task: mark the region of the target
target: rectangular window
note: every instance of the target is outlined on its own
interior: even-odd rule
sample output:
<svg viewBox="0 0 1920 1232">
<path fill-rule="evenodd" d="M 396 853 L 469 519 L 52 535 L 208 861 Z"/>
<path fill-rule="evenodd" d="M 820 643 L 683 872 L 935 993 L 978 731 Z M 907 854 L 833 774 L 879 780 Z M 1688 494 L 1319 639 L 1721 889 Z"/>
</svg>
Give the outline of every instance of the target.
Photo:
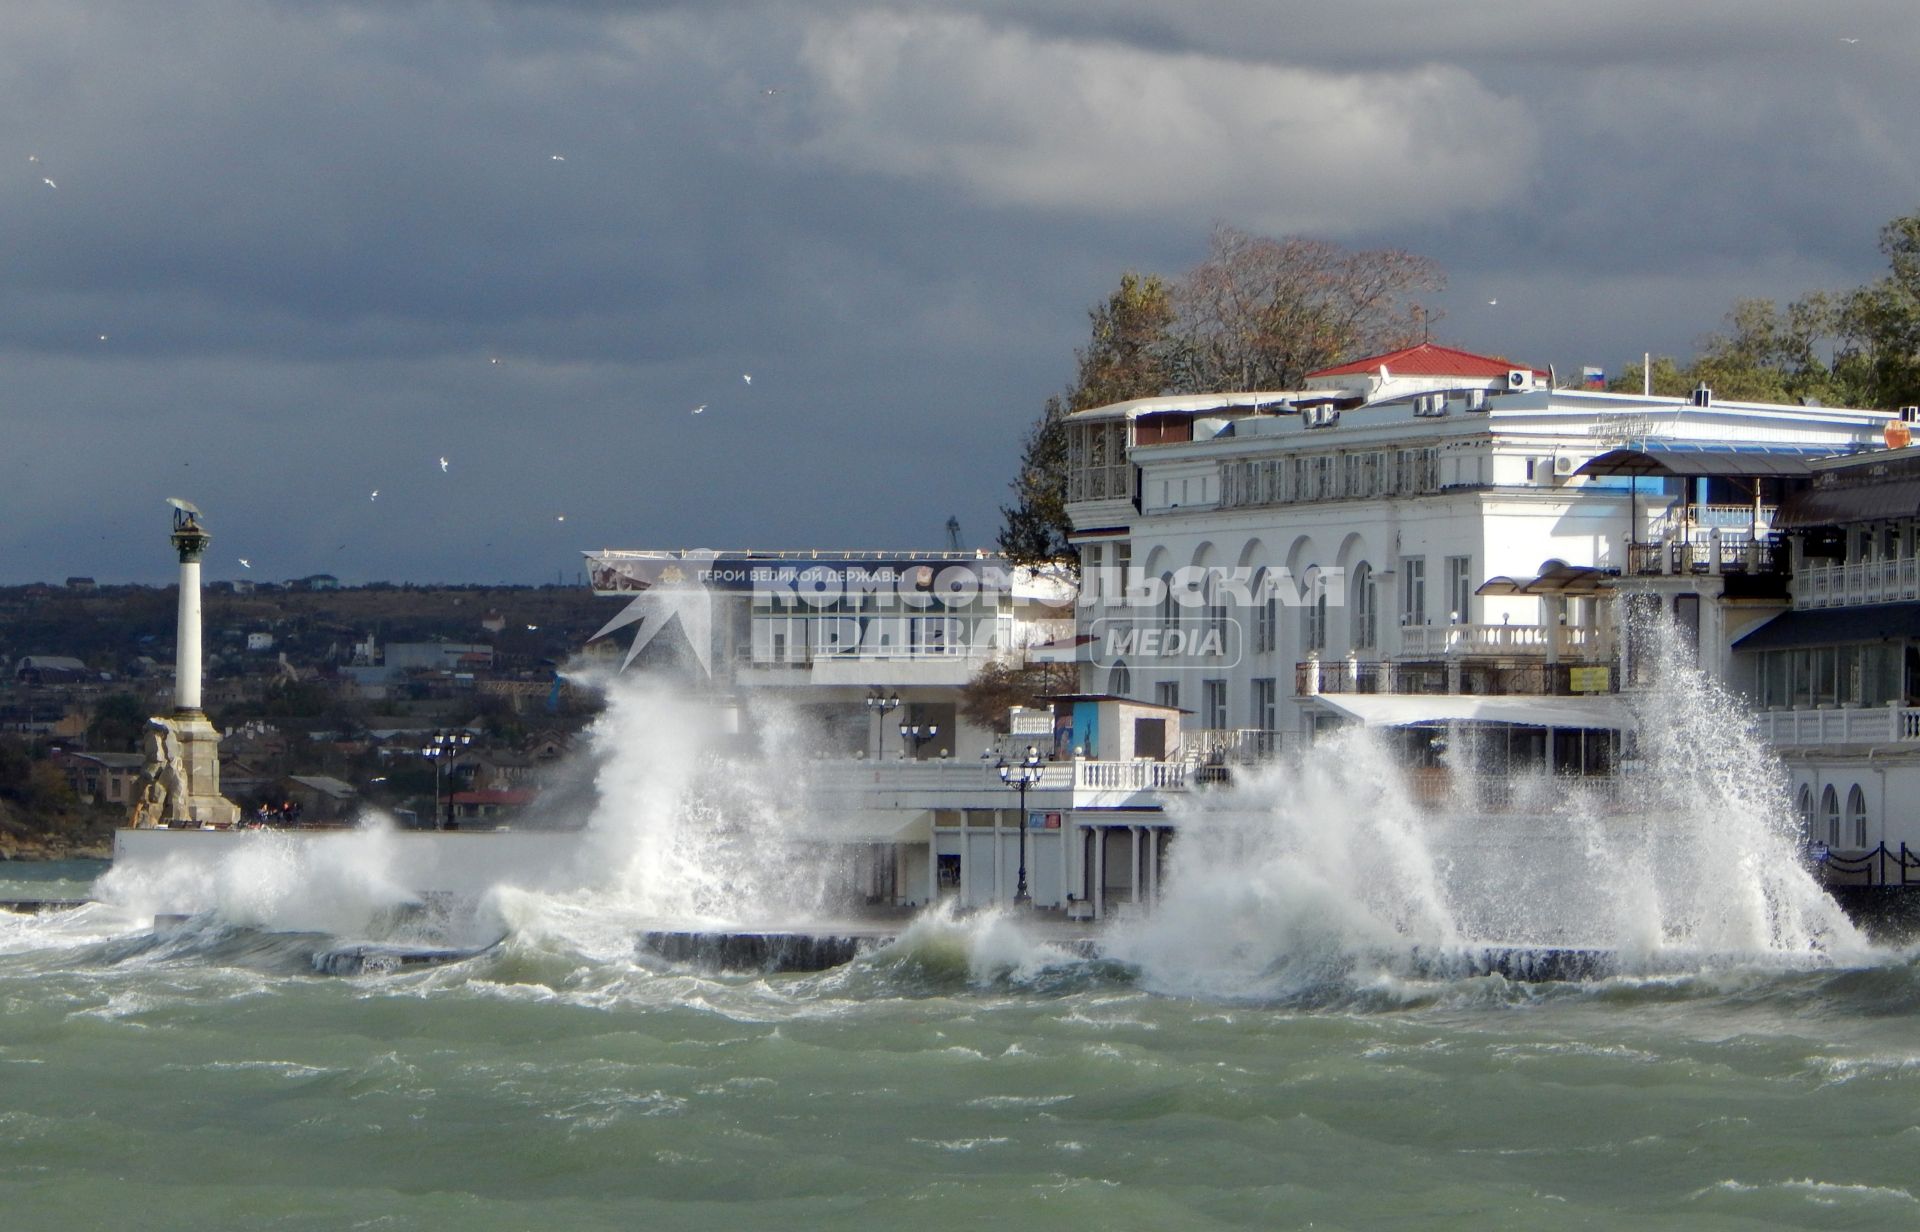
<svg viewBox="0 0 1920 1232">
<path fill-rule="evenodd" d="M 1202 681 L 1202 720 L 1205 727 L 1216 730 L 1225 729 L 1227 724 L 1227 681 L 1222 678 Z"/>
<path fill-rule="evenodd" d="M 1252 679 L 1250 726 L 1259 731 L 1269 732 L 1275 729 L 1277 688 L 1275 678 L 1268 677 Z"/>
<path fill-rule="evenodd" d="M 1427 623 L 1424 568 L 1425 562 L 1424 557 L 1406 557 L 1400 561 L 1401 589 L 1401 623 L 1405 626 L 1419 626 Z"/>
<path fill-rule="evenodd" d="M 1179 708 L 1179 685 L 1177 681 L 1162 681 L 1156 683 L 1154 700 L 1157 704 L 1173 708 Z"/>
<path fill-rule="evenodd" d="M 1473 590 L 1472 575 L 1472 558 L 1468 556 L 1451 556 L 1446 558 L 1448 617 L 1449 623 L 1458 624 L 1471 623 Z"/>
</svg>

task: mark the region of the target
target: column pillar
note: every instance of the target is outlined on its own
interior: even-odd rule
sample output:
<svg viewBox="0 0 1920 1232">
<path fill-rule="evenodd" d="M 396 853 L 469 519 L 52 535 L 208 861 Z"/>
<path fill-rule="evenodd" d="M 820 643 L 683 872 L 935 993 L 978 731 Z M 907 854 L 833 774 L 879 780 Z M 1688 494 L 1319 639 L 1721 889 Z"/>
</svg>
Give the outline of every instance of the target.
<svg viewBox="0 0 1920 1232">
<path fill-rule="evenodd" d="M 197 714 L 201 709 L 202 654 L 201 579 L 201 561 L 211 537 L 198 523 L 197 512 L 190 507 L 176 507 L 171 539 L 178 553 L 180 565 L 177 612 L 175 692 L 175 712 L 183 714 Z"/>
<path fill-rule="evenodd" d="M 1104 894 L 1106 875 L 1106 827 L 1096 825 L 1091 828 L 1094 838 L 1093 910 L 1095 920 L 1105 918 Z"/>
<path fill-rule="evenodd" d="M 1129 869 L 1129 889 L 1131 906 L 1137 911 L 1142 904 L 1141 849 L 1141 826 L 1128 825 L 1130 854 Z"/>
<path fill-rule="evenodd" d="M 1148 827 L 1146 833 L 1146 870 L 1148 900 L 1157 905 L 1159 896 L 1158 874 L 1160 831 L 1157 827 Z"/>
</svg>

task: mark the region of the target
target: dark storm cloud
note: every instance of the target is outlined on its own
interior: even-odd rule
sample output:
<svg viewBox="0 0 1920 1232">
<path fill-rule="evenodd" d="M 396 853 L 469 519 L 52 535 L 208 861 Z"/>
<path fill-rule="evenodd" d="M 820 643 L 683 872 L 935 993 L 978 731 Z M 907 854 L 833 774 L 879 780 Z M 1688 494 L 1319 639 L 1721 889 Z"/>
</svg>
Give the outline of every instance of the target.
<svg viewBox="0 0 1920 1232">
<path fill-rule="evenodd" d="M 1684 353 L 1739 294 L 1786 296 L 1875 276 L 1874 230 L 1917 201 L 1911 18 L 1895 4 L 1345 4 L 665 4 L 492 0 L 442 4 L 27 3 L 0 9 L 0 405 L 12 446 L 0 477 L 0 582 L 68 575 L 165 579 L 163 495 L 187 495 L 206 508 L 218 539 L 209 575 L 335 573 L 348 578 L 571 580 L 583 546 L 936 545 L 953 513 L 971 542 L 989 542 L 1025 423 L 1068 376 L 1087 310 L 1125 268 L 1175 273 L 1196 260 L 1213 221 L 1426 252 L 1451 271 L 1444 340 L 1539 361 L 1618 363 L 1644 349 Z"/>
</svg>

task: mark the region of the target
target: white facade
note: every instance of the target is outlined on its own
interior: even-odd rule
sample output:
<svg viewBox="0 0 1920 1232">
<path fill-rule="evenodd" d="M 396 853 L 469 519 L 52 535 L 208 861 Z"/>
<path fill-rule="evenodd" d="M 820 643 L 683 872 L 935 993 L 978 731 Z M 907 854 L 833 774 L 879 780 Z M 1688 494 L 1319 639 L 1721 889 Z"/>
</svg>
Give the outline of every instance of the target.
<svg viewBox="0 0 1920 1232">
<path fill-rule="evenodd" d="M 1475 387 L 1407 396 L 1328 409 L 1314 392 L 1148 400 L 1085 411 L 1070 419 L 1076 464 L 1106 472 L 1071 484 L 1070 512 L 1083 565 L 1084 686 L 1187 707 L 1199 728 L 1237 731 L 1278 744 L 1310 730 L 1323 710 L 1311 700 L 1320 691 L 1393 689 L 1392 665 L 1612 663 L 1616 649 L 1608 604 L 1595 599 L 1483 593 L 1495 579 L 1533 579 L 1548 561 L 1624 574 L 1648 567 L 1645 544 L 1705 533 L 1727 552 L 1768 531 L 1769 504 L 1702 532 L 1707 511 L 1692 501 L 1680 526 L 1681 480 L 1596 478 L 1578 472 L 1597 457 L 1623 448 L 1848 452 L 1878 438 L 1887 416 L 1873 412 L 1691 401 L 1536 388 L 1508 395 Z M 1211 653 L 1168 654 L 1129 628 L 1224 624 L 1230 636 Z M 1243 578 L 1285 577 L 1279 600 L 1246 601 L 1228 584 L 1216 596 L 1199 592 L 1233 570 Z M 1299 585 L 1336 568 L 1345 586 L 1329 585 L 1324 604 Z M 1123 441 L 1125 466 L 1115 466 L 1114 447 Z"/>
</svg>

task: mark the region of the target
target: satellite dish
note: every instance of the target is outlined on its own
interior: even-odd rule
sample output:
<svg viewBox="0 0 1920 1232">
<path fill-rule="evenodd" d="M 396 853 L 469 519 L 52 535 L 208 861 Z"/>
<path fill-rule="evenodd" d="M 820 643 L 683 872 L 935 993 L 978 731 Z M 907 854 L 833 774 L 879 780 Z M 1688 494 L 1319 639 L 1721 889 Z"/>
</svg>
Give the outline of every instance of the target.
<svg viewBox="0 0 1920 1232">
<path fill-rule="evenodd" d="M 201 511 L 190 502 L 178 498 L 168 497 L 165 502 L 175 509 L 193 516 L 200 516 Z"/>
</svg>

